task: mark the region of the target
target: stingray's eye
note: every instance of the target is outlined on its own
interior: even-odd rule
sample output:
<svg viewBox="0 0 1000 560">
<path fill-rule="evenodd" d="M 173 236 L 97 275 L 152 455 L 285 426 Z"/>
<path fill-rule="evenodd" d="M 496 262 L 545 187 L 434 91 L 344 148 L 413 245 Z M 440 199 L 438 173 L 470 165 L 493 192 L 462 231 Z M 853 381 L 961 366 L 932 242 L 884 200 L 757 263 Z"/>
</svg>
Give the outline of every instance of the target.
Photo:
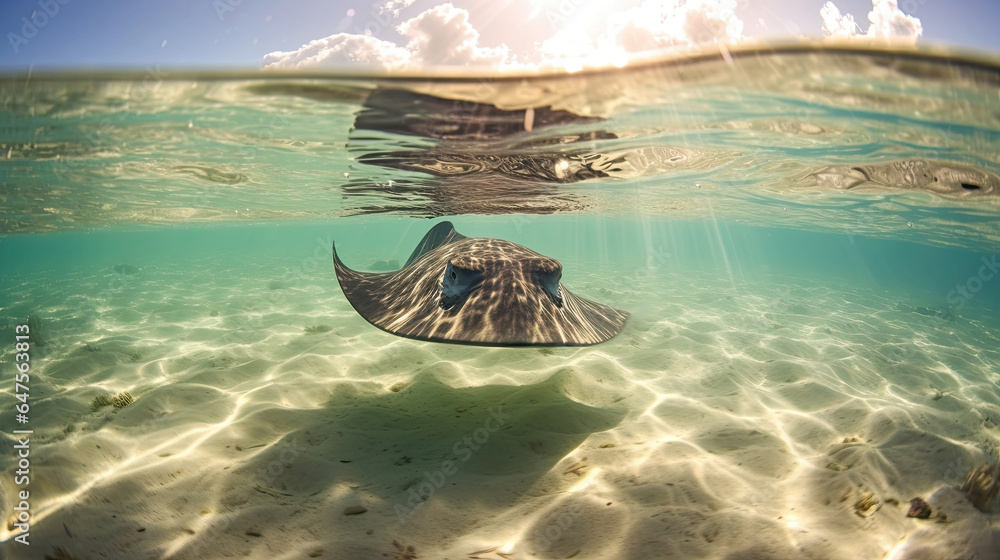
<svg viewBox="0 0 1000 560">
<path fill-rule="evenodd" d="M 449 262 L 446 267 L 445 273 L 441 283 L 441 298 L 440 305 L 442 308 L 449 309 L 466 298 L 475 288 L 477 288 L 482 280 L 482 272 L 461 267 Z"/>
<path fill-rule="evenodd" d="M 564 300 L 562 291 L 559 283 L 561 278 L 561 265 L 560 267 L 548 270 L 538 270 L 534 273 L 537 283 L 549 297 L 549 298 L 557 307 L 561 308 Z"/>
</svg>

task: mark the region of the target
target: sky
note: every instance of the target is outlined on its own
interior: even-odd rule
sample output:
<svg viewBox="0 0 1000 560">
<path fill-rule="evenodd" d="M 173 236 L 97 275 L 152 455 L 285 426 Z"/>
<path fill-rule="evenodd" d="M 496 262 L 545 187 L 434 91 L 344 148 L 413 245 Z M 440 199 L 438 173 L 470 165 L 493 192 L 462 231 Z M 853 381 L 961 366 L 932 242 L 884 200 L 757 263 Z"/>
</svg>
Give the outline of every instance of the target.
<svg viewBox="0 0 1000 560">
<path fill-rule="evenodd" d="M 534 67 L 550 66 L 573 69 L 589 65 L 623 64 L 631 55 L 758 39 L 837 36 L 891 36 L 908 43 L 952 45 L 1000 56 L 1000 3 L 996 0 L 818 0 L 394 0 L 171 0 L 129 0 L 3 0 L 0 4 L 0 27 L 5 41 L 0 50 L 0 72 L 55 69 L 236 68 L 358 68 L 409 69 L 429 66 Z"/>
</svg>

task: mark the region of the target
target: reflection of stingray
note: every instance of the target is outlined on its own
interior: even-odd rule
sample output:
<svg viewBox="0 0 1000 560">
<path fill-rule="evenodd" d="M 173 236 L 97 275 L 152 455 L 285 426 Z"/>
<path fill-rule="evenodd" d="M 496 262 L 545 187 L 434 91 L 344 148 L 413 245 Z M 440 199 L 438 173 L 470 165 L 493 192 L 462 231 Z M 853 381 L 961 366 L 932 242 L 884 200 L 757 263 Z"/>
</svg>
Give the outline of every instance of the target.
<svg viewBox="0 0 1000 560">
<path fill-rule="evenodd" d="M 390 333 L 414 339 L 468 344 L 509 346 L 522 345 L 577 346 L 603 342 L 618 334 L 626 321 L 627 313 L 575 296 L 561 285 L 561 264 L 556 260 L 505 240 L 467 237 L 457 233 L 450 222 L 443 222 L 430 229 L 401 270 L 389 273 L 362 273 L 349 269 L 340 261 L 334 248 L 333 256 L 338 280 L 351 305 L 370 323 Z"/>
<path fill-rule="evenodd" d="M 962 197 L 1000 195 L 1000 177 L 992 173 L 968 166 L 955 163 L 916 159 L 850 166 L 846 165 L 829 166 L 807 175 L 807 184 L 843 189 L 866 188 L 881 188 L 923 190 L 947 196 L 958 196 Z"/>
<path fill-rule="evenodd" d="M 598 177 L 607 177 L 608 173 L 594 165 L 610 163 L 593 154 L 556 154 L 548 153 L 539 155 L 519 154 L 468 154 L 433 152 L 392 152 L 384 154 L 366 154 L 357 159 L 362 163 L 428 173 L 440 177 L 491 173 L 525 181 L 559 183 L 570 183 Z"/>
<path fill-rule="evenodd" d="M 586 207 L 575 195 L 561 191 L 557 185 L 534 182 L 528 183 L 494 175 L 487 175 L 480 177 L 453 177 L 445 184 L 437 180 L 415 180 L 403 182 L 375 183 L 368 181 L 354 181 L 342 187 L 344 195 L 352 200 L 350 211 L 359 214 L 400 213 L 410 216 L 435 217 L 465 214 L 549 214 L 558 212 L 581 211 Z"/>
<path fill-rule="evenodd" d="M 350 198 L 371 199 L 371 204 L 356 204 L 354 210 L 363 213 L 403 211 L 411 215 L 438 215 L 476 213 L 546 213 L 581 209 L 583 204 L 554 185 L 604 177 L 617 170 L 622 160 L 592 152 L 596 142 L 617 137 L 606 131 L 581 131 L 565 128 L 572 125 L 592 124 L 600 120 L 545 107 L 505 111 L 492 105 L 443 99 L 405 91 L 383 89 L 372 92 L 356 119 L 348 149 L 360 153 L 356 160 L 365 164 L 408 171 L 443 179 L 447 182 L 410 176 L 403 181 L 386 185 L 368 180 L 355 180 L 343 186 L 343 193 Z M 420 148 L 399 151 L 400 143 L 388 141 L 379 133 L 391 133 L 421 138 L 409 143 Z M 581 143 L 590 143 L 589 150 L 578 148 Z"/>
<path fill-rule="evenodd" d="M 458 142 L 494 140 L 505 138 L 534 129 L 558 125 L 594 123 L 601 119 L 580 116 L 564 111 L 541 108 L 514 110 L 503 110 L 489 104 L 446 99 L 400 90 L 380 89 L 372 92 L 364 103 L 365 107 L 356 117 L 355 130 L 372 130 Z"/>
</svg>

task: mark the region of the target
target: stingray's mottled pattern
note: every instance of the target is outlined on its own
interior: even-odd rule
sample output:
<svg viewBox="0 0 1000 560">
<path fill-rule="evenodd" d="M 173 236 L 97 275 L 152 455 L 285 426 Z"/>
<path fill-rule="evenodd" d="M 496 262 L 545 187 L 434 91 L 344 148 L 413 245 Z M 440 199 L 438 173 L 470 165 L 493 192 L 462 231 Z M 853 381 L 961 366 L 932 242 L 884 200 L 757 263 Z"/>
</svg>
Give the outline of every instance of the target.
<svg viewBox="0 0 1000 560">
<path fill-rule="evenodd" d="M 558 261 L 511 242 L 487 238 L 468 238 L 455 231 L 450 222 L 442 222 L 429 231 L 401 270 L 389 273 L 361 273 L 347 268 L 338 258 L 334 246 L 334 261 L 338 280 L 352 306 L 370 323 L 388 332 L 406 337 L 424 340 L 498 346 L 535 345 L 569 346 L 594 344 L 608 340 L 620 332 L 628 316 L 625 312 L 578 297 L 566 290 L 559 281 L 562 267 Z"/>
<path fill-rule="evenodd" d="M 962 197 L 1000 195 L 1000 177 L 992 173 L 961 164 L 919 159 L 909 159 L 880 163 L 850 166 L 846 165 L 829 166 L 813 173 L 808 176 L 816 185 L 845 189 L 868 186 L 880 186 L 892 188 L 925 190 L 948 196 L 958 196 Z"/>
</svg>

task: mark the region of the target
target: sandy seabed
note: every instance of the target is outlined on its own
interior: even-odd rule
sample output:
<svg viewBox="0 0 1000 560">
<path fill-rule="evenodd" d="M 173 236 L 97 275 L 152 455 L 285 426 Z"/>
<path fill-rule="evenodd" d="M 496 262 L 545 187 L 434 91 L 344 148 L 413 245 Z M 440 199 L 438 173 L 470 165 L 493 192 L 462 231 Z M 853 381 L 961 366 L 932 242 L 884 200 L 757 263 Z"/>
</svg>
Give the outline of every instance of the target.
<svg viewBox="0 0 1000 560">
<path fill-rule="evenodd" d="M 574 293 L 634 312 L 623 333 L 608 343 L 586 348 L 485 348 L 418 342 L 388 335 L 365 323 L 349 306 L 328 269 L 294 281 L 269 276 L 262 267 L 257 273 L 123 267 L 22 284 L 11 291 L 11 315 L 28 305 L 43 319 L 32 382 L 32 518 L 29 547 L 13 542 L 15 532 L 4 526 L 2 549 L 8 558 L 97 558 L 552 559 L 558 558 L 919 559 L 1000 557 L 998 516 L 976 510 L 957 489 L 970 469 L 989 460 L 1000 439 L 1000 340 L 977 319 L 959 315 L 950 320 L 915 312 L 921 301 L 897 301 L 884 291 L 787 278 L 780 283 L 661 273 L 625 280 L 587 276 L 574 279 Z M 0 457 L 3 516 L 12 513 L 15 465 L 10 452 Z M 136 399 L 128 406 L 91 408 L 92 399 L 125 391 Z M 926 498 L 936 515 L 928 520 L 906 518 L 909 500 Z M 636 294 L 658 294 L 640 302 Z"/>
</svg>

